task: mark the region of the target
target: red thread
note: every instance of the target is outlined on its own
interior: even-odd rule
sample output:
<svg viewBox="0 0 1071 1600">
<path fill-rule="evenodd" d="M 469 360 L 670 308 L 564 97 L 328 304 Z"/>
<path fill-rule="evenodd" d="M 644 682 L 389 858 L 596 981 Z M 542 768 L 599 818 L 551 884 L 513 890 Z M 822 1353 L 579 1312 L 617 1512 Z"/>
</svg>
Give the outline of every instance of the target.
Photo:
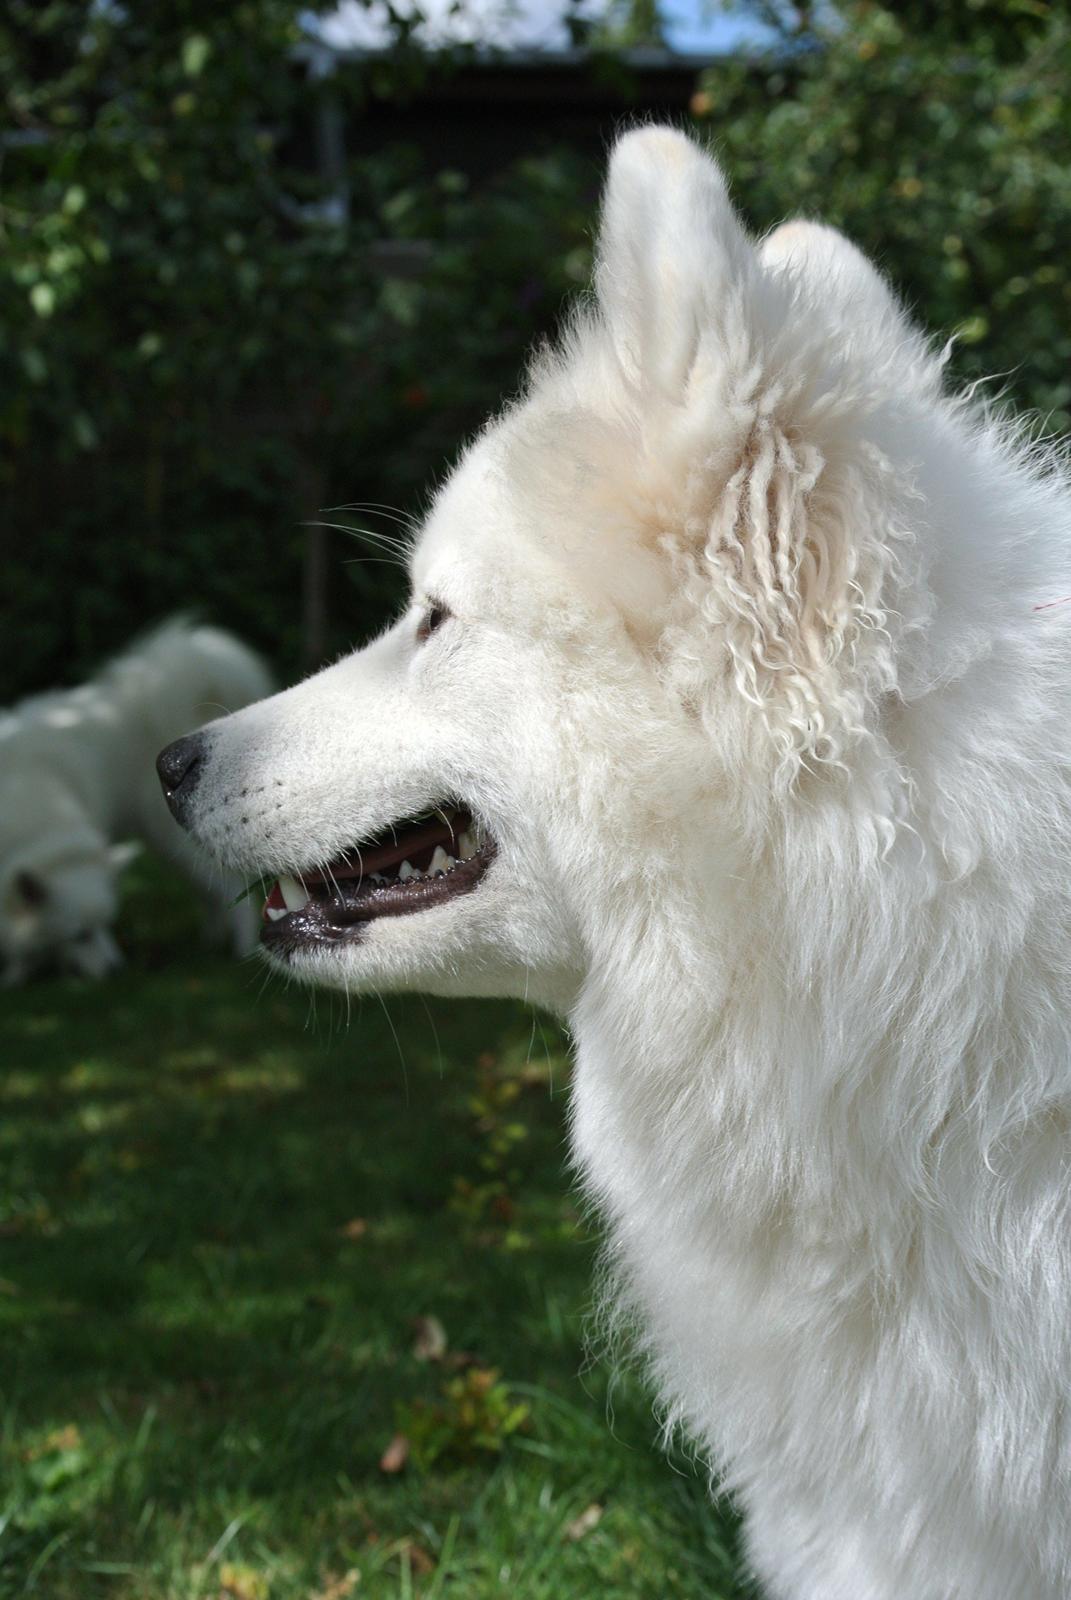
<svg viewBox="0 0 1071 1600">
<path fill-rule="evenodd" d="M 1065 604 L 1071 602 L 1071 595 L 1058 600 L 1037 605 L 1032 608 L 1034 612 L 1040 611 Z"/>
</svg>

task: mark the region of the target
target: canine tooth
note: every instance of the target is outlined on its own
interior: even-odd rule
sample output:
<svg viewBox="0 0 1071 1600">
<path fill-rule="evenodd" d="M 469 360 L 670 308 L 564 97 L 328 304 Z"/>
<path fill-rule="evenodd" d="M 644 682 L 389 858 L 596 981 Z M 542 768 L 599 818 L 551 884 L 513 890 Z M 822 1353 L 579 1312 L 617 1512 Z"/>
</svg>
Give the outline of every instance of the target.
<svg viewBox="0 0 1071 1600">
<path fill-rule="evenodd" d="M 428 869 L 429 873 L 443 872 L 448 871 L 453 862 L 453 858 L 447 856 L 442 846 L 436 846 Z"/>
<path fill-rule="evenodd" d="M 461 860 L 469 860 L 476 852 L 471 834 L 466 830 L 459 835 L 458 843 Z"/>
<path fill-rule="evenodd" d="M 288 912 L 294 912 L 302 909 L 306 904 L 309 897 L 303 886 L 294 878 L 285 874 L 277 881 Z"/>
<path fill-rule="evenodd" d="M 287 910 L 284 908 L 276 908 L 268 906 L 264 908 L 268 920 L 275 921 L 279 920 L 287 915 Z"/>
</svg>

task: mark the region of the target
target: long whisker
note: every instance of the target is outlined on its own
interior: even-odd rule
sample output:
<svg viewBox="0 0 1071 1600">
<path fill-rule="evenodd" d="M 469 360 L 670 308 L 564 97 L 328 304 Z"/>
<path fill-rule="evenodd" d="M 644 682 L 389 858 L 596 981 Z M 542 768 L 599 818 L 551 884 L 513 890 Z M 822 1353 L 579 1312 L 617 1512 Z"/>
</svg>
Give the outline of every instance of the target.
<svg viewBox="0 0 1071 1600">
<path fill-rule="evenodd" d="M 370 512 L 392 520 L 399 525 L 415 532 L 419 525 L 417 519 L 411 514 L 385 503 L 369 502 L 354 502 L 322 508 L 328 514 L 351 509 Z"/>
<path fill-rule="evenodd" d="M 379 1001 L 394 1041 L 402 1068 L 406 1107 L 410 1106 L 409 1080 L 406 1059 L 395 1025 L 382 994 L 377 993 L 376 997 Z"/>
<path fill-rule="evenodd" d="M 363 537 L 374 543 L 394 552 L 410 548 L 406 542 L 376 530 L 367 529 L 362 527 L 313 519 L 298 524 L 305 527 L 318 527 L 345 532 L 356 537 Z"/>
<path fill-rule="evenodd" d="M 410 547 L 405 541 L 398 540 L 373 530 L 352 526 L 315 520 L 305 522 L 299 525 L 307 527 L 321 527 L 347 532 L 352 536 L 365 538 L 378 550 L 387 552 L 386 556 L 378 558 L 384 564 L 393 564 L 403 571 L 408 572 L 408 564 L 402 555 L 403 550 L 407 555 Z M 371 557 L 361 557 L 354 560 L 374 563 L 378 559 Z"/>
<path fill-rule="evenodd" d="M 327 513 L 332 513 L 349 510 L 363 511 L 383 517 L 404 529 L 402 534 L 381 529 L 372 530 L 365 528 L 360 530 L 369 537 L 376 537 L 386 542 L 391 542 L 401 548 L 411 548 L 418 532 L 414 524 L 399 522 L 399 519 L 387 513 L 379 512 L 372 508 L 355 504 L 354 505 L 324 508 Z"/>
<path fill-rule="evenodd" d="M 438 1074 L 441 1079 L 444 1075 L 444 1064 L 438 1032 L 433 1014 L 424 996 L 418 995 L 431 1027 L 436 1051 Z"/>
</svg>

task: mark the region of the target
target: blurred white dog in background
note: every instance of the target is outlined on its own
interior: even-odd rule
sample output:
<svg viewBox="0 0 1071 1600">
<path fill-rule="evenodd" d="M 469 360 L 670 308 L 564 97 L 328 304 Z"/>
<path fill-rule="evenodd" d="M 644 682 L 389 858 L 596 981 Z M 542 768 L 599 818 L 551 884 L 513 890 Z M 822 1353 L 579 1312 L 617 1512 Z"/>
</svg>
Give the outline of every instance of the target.
<svg viewBox="0 0 1071 1600">
<path fill-rule="evenodd" d="M 232 711 L 273 691 L 266 666 L 244 643 L 221 631 L 178 619 L 161 626 L 83 686 L 34 696 L 0 715 L 0 978 L 16 984 L 44 965 L 99 978 L 122 960 L 113 929 L 118 912 L 118 873 L 143 841 L 184 871 L 205 892 L 208 928 L 231 929 L 237 950 L 249 949 L 255 940 L 255 923 L 247 904 L 228 909 L 238 885 L 203 856 L 170 817 L 154 775 L 153 759 L 161 743 L 213 716 Z"/>
<path fill-rule="evenodd" d="M 647 128 L 616 145 L 605 199 L 596 298 L 534 367 L 525 394 L 482 432 L 438 496 L 411 555 L 412 605 L 382 637 L 325 672 L 164 752 L 160 768 L 174 811 L 222 861 L 276 875 L 261 938 L 278 970 L 353 993 L 381 988 L 528 995 L 567 1016 L 577 1046 L 571 1134 L 578 1167 L 608 1221 L 617 1297 L 648 1350 L 669 1420 L 686 1428 L 743 1507 L 752 1564 L 775 1600 L 1067 1600 L 1071 1592 L 1071 604 L 1071 495 L 1062 467 L 1009 424 L 943 389 L 943 365 L 869 262 L 831 229 L 796 222 L 759 244 L 745 235 L 715 165 L 679 133 Z"/>
</svg>

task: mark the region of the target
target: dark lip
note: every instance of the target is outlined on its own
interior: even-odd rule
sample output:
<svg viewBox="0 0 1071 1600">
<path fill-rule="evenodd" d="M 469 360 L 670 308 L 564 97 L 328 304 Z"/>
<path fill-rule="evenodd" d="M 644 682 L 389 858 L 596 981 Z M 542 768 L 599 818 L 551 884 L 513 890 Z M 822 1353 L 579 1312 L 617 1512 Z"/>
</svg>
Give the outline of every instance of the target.
<svg viewBox="0 0 1071 1600">
<path fill-rule="evenodd" d="M 262 924 L 260 944 L 273 955 L 287 958 L 306 948 L 329 948 L 363 939 L 369 924 L 382 918 L 415 914 L 472 892 L 484 877 L 496 854 L 494 842 L 488 842 L 478 853 L 439 876 L 401 884 L 377 885 L 363 879 L 351 879 L 328 891 L 326 884 L 306 879 L 307 885 L 317 891 L 302 909 Z"/>
</svg>

